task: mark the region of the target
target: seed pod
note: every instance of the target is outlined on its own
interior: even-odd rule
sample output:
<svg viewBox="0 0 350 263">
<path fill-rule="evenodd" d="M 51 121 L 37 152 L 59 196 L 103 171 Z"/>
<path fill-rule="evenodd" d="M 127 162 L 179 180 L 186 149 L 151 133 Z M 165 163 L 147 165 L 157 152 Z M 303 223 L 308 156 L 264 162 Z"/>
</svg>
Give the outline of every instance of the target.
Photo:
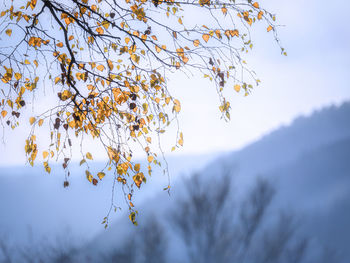
<svg viewBox="0 0 350 263">
<path fill-rule="evenodd" d="M 130 95 L 131 100 L 135 101 L 137 99 L 137 95 L 133 93 Z"/>
<path fill-rule="evenodd" d="M 136 104 L 134 103 L 130 103 L 130 105 L 129 106 L 132 111 L 135 107 L 136 109 Z"/>
</svg>

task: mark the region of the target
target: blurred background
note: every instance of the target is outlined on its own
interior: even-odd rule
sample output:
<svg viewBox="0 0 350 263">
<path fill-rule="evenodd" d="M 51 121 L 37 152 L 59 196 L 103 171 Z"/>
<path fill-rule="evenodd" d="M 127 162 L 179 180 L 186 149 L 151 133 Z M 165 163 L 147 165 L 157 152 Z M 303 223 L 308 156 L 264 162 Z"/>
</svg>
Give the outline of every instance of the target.
<svg viewBox="0 0 350 263">
<path fill-rule="evenodd" d="M 279 36 L 288 53 L 287 57 L 281 56 L 278 48 L 264 30 L 254 32 L 255 46 L 246 59 L 262 81 L 262 85 L 248 97 L 234 93 L 230 123 L 220 119 L 219 101 L 215 90 L 209 83 L 197 76 L 184 77 L 176 74 L 169 76 L 169 90 L 182 102 L 182 111 L 179 119 L 185 142 L 183 149 L 170 153 L 172 133 L 164 141 L 171 182 L 170 194 L 162 189 L 168 185 L 168 177 L 162 173 L 162 169 L 156 170 L 140 192 L 136 192 L 133 199 L 139 213 L 137 217 L 138 226 L 133 226 L 128 217 L 128 210 L 123 199 L 123 193 L 118 189 L 115 198 L 120 207 L 112 210 L 107 230 L 101 223 L 110 211 L 113 185 L 113 177 L 107 177 L 96 187 L 89 183 L 78 163 L 72 162 L 70 169 L 70 187 L 63 188 L 65 177 L 62 166 L 58 163 L 48 175 L 40 164 L 32 168 L 25 164 L 24 142 L 30 128 L 24 124 L 13 131 L 0 130 L 1 139 L 0 150 L 0 262 L 258 262 L 274 263 L 281 262 L 350 262 L 350 116 L 350 94 L 348 78 L 350 67 L 350 33 L 347 17 L 350 3 L 344 0 L 326 1 L 295 1 L 259 1 L 260 5 L 276 13 L 280 23 Z M 105 153 L 96 151 L 93 172 L 104 166 Z M 47 102 L 38 100 L 38 109 Z"/>
</svg>

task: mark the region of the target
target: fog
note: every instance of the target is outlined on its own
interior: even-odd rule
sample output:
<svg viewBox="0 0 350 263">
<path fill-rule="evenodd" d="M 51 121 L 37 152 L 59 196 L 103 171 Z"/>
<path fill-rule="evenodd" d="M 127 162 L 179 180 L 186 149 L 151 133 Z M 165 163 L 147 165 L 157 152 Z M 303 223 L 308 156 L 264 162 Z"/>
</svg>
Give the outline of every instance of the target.
<svg viewBox="0 0 350 263">
<path fill-rule="evenodd" d="M 138 226 L 134 226 L 128 218 L 128 211 L 120 191 L 116 193 L 115 200 L 121 208 L 111 214 L 109 226 L 106 230 L 101 223 L 108 212 L 111 204 L 113 177 L 107 177 L 96 187 L 90 184 L 78 164 L 71 165 L 70 187 L 63 188 L 64 177 L 61 166 L 53 167 L 53 174 L 45 174 L 43 167 L 10 166 L 1 168 L 0 201 L 1 212 L 0 223 L 0 263 L 10 259 L 16 262 L 146 262 L 228 262 L 259 262 L 349 262 L 350 256 L 347 247 L 350 241 L 350 164 L 347 159 L 350 154 L 350 103 L 345 103 L 339 107 L 335 106 L 316 111 L 310 116 L 297 118 L 288 126 L 281 127 L 238 151 L 200 155 L 170 157 L 168 161 L 172 188 L 170 194 L 162 188 L 168 184 L 168 177 L 162 174 L 162 168 L 155 172 L 145 185 L 143 191 L 135 192 L 133 199 L 139 213 L 137 217 Z M 99 163 L 91 169 L 98 171 Z"/>
</svg>

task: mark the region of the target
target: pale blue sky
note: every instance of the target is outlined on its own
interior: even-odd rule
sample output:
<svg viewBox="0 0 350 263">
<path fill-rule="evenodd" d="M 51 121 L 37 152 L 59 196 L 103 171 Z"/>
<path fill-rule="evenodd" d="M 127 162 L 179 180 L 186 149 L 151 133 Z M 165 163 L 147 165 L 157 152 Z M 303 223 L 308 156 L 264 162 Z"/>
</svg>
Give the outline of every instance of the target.
<svg viewBox="0 0 350 263">
<path fill-rule="evenodd" d="M 182 111 L 180 117 L 180 127 L 184 134 L 185 143 L 183 149 L 177 151 L 177 154 L 190 153 L 204 153 L 218 151 L 236 150 L 257 139 L 279 126 L 289 124 L 296 116 L 308 114 L 315 110 L 331 104 L 337 104 L 350 99 L 350 91 L 348 81 L 350 70 L 350 28 L 348 22 L 348 10 L 350 10 L 350 4 L 347 0 L 325 1 L 318 1 L 314 0 L 306 1 L 268 0 L 270 1 L 259 1 L 260 5 L 276 13 L 279 24 L 286 25 L 279 28 L 279 36 L 288 53 L 287 57 L 280 55 L 279 49 L 265 29 L 253 34 L 255 41 L 255 47 L 248 57 L 247 62 L 256 72 L 262 81 L 262 85 L 251 93 L 247 98 L 237 94 L 232 90 L 232 103 L 231 122 L 220 121 L 219 103 L 215 88 L 208 82 L 198 77 L 188 78 L 179 74 L 170 77 L 169 88 L 173 95 L 179 98 L 182 103 Z M 27 125 L 23 125 L 14 131 L 6 130 L 4 138 L 6 144 L 0 143 L 0 165 L 17 164 L 25 164 L 24 145 L 24 140 L 30 129 Z M 162 140 L 166 151 L 172 147 L 174 134 L 170 131 Z M 102 150 L 95 154 L 95 159 L 102 159 L 105 154 Z M 47 105 L 48 101 L 42 101 L 40 108 Z M 41 133 L 38 137 L 44 137 L 48 134 Z M 0 130 L 0 136 L 4 131 Z"/>
</svg>

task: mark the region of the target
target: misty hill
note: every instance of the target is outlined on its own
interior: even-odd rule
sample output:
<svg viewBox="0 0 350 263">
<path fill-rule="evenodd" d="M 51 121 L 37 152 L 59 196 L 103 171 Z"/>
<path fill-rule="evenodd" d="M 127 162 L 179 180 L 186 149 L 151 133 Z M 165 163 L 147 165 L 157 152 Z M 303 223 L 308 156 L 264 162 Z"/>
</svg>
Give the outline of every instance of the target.
<svg viewBox="0 0 350 263">
<path fill-rule="evenodd" d="M 340 251 L 350 259 L 350 254 L 348 250 L 348 245 L 350 242 L 350 164 L 349 160 L 350 152 L 350 137 L 317 148 L 301 155 L 294 161 L 284 166 L 275 169 L 269 173 L 271 177 L 276 178 L 279 191 L 278 200 L 280 206 L 297 211 L 303 214 L 306 219 L 304 223 L 304 230 L 317 239 L 324 245 Z"/>
<path fill-rule="evenodd" d="M 289 126 L 281 128 L 265 136 L 259 140 L 245 147 L 241 150 L 228 155 L 223 162 L 229 163 L 238 168 L 238 173 L 242 173 L 245 177 L 251 174 L 260 173 L 276 167 L 281 166 L 298 158 L 302 153 L 311 151 L 323 145 L 327 145 L 348 138 L 350 135 L 350 101 L 338 107 L 333 106 L 314 112 L 311 116 L 305 117 L 305 116 L 295 119 Z"/>
<path fill-rule="evenodd" d="M 313 242 L 325 247 L 333 249 L 350 261 L 350 255 L 346 249 L 350 241 L 350 165 L 349 161 L 350 151 L 350 103 L 345 103 L 339 107 L 333 106 L 318 111 L 307 117 L 298 117 L 289 127 L 283 127 L 265 136 L 258 141 L 238 151 L 218 157 L 215 161 L 208 164 L 206 168 L 199 171 L 201 177 L 206 179 L 220 176 L 224 170 L 230 170 L 234 180 L 234 189 L 238 196 L 243 196 L 255 181 L 257 176 L 264 177 L 273 182 L 277 190 L 276 198 L 270 210 L 275 211 L 283 210 L 291 211 L 302 218 L 302 232 L 310 237 Z M 107 251 L 109 247 L 114 246 L 133 230 L 125 217 L 109 230 L 98 235 L 88 247 L 101 251 Z M 176 207 L 177 198 L 183 194 L 182 187 L 175 184 L 172 201 L 165 200 L 159 196 L 148 202 L 141 210 L 145 215 L 154 213 L 161 218 L 169 214 L 170 207 Z M 214 183 L 212 189 L 216 188 Z"/>
</svg>

